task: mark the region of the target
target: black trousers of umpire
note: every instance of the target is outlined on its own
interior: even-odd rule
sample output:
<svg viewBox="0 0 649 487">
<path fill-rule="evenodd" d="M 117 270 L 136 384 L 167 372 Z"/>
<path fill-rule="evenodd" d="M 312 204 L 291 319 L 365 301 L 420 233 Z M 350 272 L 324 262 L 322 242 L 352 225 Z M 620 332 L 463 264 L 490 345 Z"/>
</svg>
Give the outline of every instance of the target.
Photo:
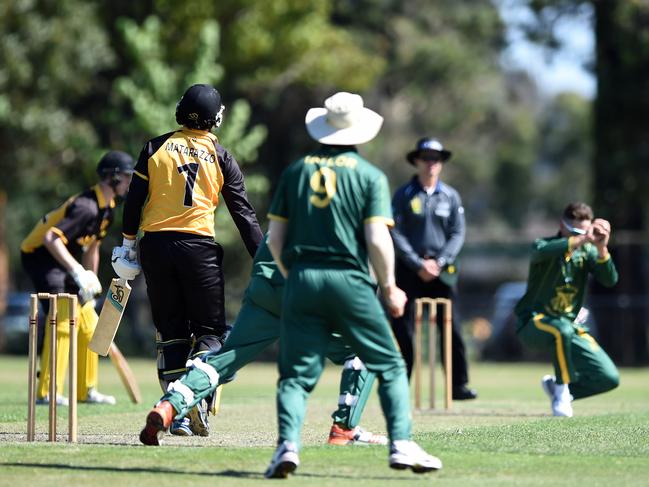
<svg viewBox="0 0 649 487">
<path fill-rule="evenodd" d="M 158 365 L 158 375 L 163 387 L 180 377 L 186 370 L 186 359 L 208 352 L 219 350 L 227 335 L 224 300 L 224 280 L 222 270 L 223 249 L 210 237 L 178 232 L 147 232 L 140 242 L 140 259 L 147 286 L 153 321 L 157 331 Z"/>
<path fill-rule="evenodd" d="M 397 318 L 392 318 L 391 325 L 407 367 L 408 378 L 410 378 L 414 362 L 414 352 L 413 347 L 415 312 L 415 300 L 420 297 L 441 298 L 454 298 L 453 289 L 443 283 L 438 279 L 426 283 L 421 280 L 418 275 L 404 266 L 397 264 L 396 271 L 396 283 L 407 295 L 408 299 L 403 317 Z M 459 329 L 455 311 L 455 307 L 453 303 L 453 315 L 451 344 L 452 356 L 452 382 L 455 389 L 468 383 L 468 368 L 464 343 Z M 444 338 L 443 315 L 440 308 L 437 317 L 437 326 L 440 331 L 442 344 Z M 443 362 L 444 347 L 441 346 Z"/>
</svg>

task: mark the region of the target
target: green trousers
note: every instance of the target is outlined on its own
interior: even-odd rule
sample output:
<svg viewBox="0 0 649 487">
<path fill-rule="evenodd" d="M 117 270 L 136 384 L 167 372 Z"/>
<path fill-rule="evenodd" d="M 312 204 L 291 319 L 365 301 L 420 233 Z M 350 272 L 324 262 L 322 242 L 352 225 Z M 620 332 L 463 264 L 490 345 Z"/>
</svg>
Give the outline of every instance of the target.
<svg viewBox="0 0 649 487">
<path fill-rule="evenodd" d="M 373 287 L 364 273 L 354 270 L 303 267 L 298 265 L 292 268 L 287 281 L 282 312 L 282 323 L 280 335 L 280 376 L 277 399 L 279 442 L 287 440 L 299 445 L 307 398 L 319 379 L 332 338 L 332 333 L 340 334 L 370 371 L 378 376 L 380 401 L 386 420 L 389 437 L 393 440 L 409 439 L 411 432 L 411 416 L 408 381 L 404 362 L 392 334 L 390 326 Z"/>
<path fill-rule="evenodd" d="M 211 394 L 217 386 L 232 379 L 237 371 L 252 361 L 280 337 L 280 316 L 284 286 L 274 286 L 269 280 L 262 277 L 253 277 L 246 291 L 239 314 L 222 349 L 218 352 L 202 356 L 200 361 L 210 366 L 219 374 L 217 382 L 210 380 L 210 370 L 194 366 L 190 368 L 186 374 L 178 381 L 192 392 L 183 394 L 179 390 L 169 391 L 161 400 L 168 400 L 179 413 L 177 418 L 183 417 L 194 404 Z M 326 354 L 333 363 L 343 366 L 338 407 L 332 415 L 334 422 L 351 429 L 358 425 L 362 412 L 369 397 L 375 377 L 357 358 L 349 346 L 344 343 L 340 335 L 331 336 Z"/>
<path fill-rule="evenodd" d="M 575 400 L 608 391 L 619 385 L 619 374 L 613 362 L 592 336 L 587 333 L 586 329 L 575 324 L 569 319 L 536 314 L 532 319 L 525 323 L 521 323 L 517 334 L 525 346 L 538 350 L 546 350 L 552 353 L 557 384 L 569 384 L 570 392 Z"/>
</svg>

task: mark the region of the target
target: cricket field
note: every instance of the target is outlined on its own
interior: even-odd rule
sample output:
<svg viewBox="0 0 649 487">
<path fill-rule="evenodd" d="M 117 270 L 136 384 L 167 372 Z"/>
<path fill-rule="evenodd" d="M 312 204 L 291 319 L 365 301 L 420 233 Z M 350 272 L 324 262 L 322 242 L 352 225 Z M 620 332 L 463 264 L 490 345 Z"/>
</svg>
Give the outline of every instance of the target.
<svg viewBox="0 0 649 487">
<path fill-rule="evenodd" d="M 621 386 L 615 391 L 574 403 L 575 418 L 552 418 L 549 403 L 540 386 L 541 375 L 551 372 L 550 365 L 475 363 L 471 366 L 471 385 L 480 392 L 477 401 L 455 402 L 451 411 L 442 410 L 442 393 L 438 393 L 438 410 L 413 412 L 414 437 L 425 449 L 441 458 L 445 466 L 440 472 L 422 475 L 388 469 L 386 447 L 337 447 L 325 445 L 335 406 L 340 368 L 329 364 L 310 400 L 303 435 L 302 462 L 295 475 L 285 481 L 263 479 L 263 473 L 274 450 L 276 434 L 275 402 L 276 368 L 274 364 L 253 364 L 239 372 L 236 381 L 224 387 L 220 414 L 210 418 L 212 431 L 209 438 L 166 437 L 161 447 L 144 447 L 137 440 L 148 410 L 160 396 L 153 360 L 133 359 L 129 361 L 139 381 L 145 402 L 132 405 L 108 359 L 100 360 L 100 391 L 117 396 L 117 406 L 79 404 L 79 444 L 67 445 L 67 408 L 59 407 L 59 441 L 56 445 L 47 442 L 47 406 L 37 406 L 37 442 L 26 443 L 27 387 L 27 357 L 0 355 L 0 485 L 119 486 L 243 485 L 277 483 L 337 486 L 355 484 L 374 485 L 539 486 L 645 486 L 649 484 L 649 369 L 621 369 Z M 372 432 L 386 432 L 375 391 L 366 409 L 361 425 Z"/>
</svg>

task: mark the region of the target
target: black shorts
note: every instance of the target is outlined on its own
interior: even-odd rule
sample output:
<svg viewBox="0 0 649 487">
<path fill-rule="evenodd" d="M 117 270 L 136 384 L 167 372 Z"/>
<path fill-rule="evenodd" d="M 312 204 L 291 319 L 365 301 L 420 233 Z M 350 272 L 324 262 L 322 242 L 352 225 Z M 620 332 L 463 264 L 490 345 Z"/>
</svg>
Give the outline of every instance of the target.
<svg viewBox="0 0 649 487">
<path fill-rule="evenodd" d="M 223 336 L 227 333 L 225 317 L 224 294 L 224 282 L 222 270 L 223 249 L 213 238 L 178 232 L 147 232 L 140 242 L 140 259 L 147 286 L 147 293 L 149 298 L 154 324 L 162 341 L 197 339 L 203 336 Z"/>
<path fill-rule="evenodd" d="M 24 269 L 31 279 L 35 287 L 36 292 L 53 293 L 68 293 L 77 294 L 79 289 L 74 280 L 67 272 L 62 265 L 57 262 L 46 249 L 41 248 L 32 253 L 21 253 L 21 260 Z M 45 301 L 42 303 L 47 307 Z"/>
</svg>

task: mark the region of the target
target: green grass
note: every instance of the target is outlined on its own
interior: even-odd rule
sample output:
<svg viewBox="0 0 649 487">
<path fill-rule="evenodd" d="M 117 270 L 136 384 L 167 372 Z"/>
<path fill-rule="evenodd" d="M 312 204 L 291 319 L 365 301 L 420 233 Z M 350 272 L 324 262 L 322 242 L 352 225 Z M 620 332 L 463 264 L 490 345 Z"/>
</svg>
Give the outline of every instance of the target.
<svg viewBox="0 0 649 487">
<path fill-rule="evenodd" d="M 330 415 L 336 403 L 339 368 L 330 365 L 311 398 L 303 434 L 302 466 L 288 482 L 330 486 L 359 482 L 372 486 L 432 482 L 437 485 L 480 486 L 560 485 L 607 486 L 646 485 L 649 474 L 649 372 L 641 369 L 622 369 L 622 385 L 616 391 L 574 403 L 575 417 L 571 419 L 549 417 L 549 404 L 538 383 L 542 374 L 550 372 L 549 367 L 532 364 L 471 364 L 472 385 L 480 391 L 478 401 L 456 402 L 450 412 L 439 410 L 414 413 L 414 437 L 424 448 L 442 458 L 445 469 L 432 475 L 417 476 L 409 472 L 391 471 L 387 466 L 387 451 L 381 447 L 332 447 L 324 445 L 330 425 Z M 142 447 L 136 439 L 147 411 L 160 395 L 153 360 L 130 360 L 142 388 L 144 404 L 131 404 L 108 360 L 102 360 L 100 367 L 101 391 L 117 395 L 118 406 L 79 405 L 79 444 L 46 443 L 47 407 L 37 408 L 37 443 L 25 443 L 27 358 L 0 356 L 0 485 L 78 485 L 153 486 L 202 484 L 211 485 L 248 485 L 259 482 L 272 453 L 276 432 L 274 396 L 277 375 L 274 364 L 254 364 L 240 372 L 236 381 L 225 387 L 220 415 L 211 418 L 212 434 L 209 438 L 169 438 L 161 448 Z M 367 429 L 384 432 L 385 428 L 375 393 L 369 403 L 361 425 Z M 62 441 L 66 432 L 66 408 L 59 408 L 59 434 Z"/>
</svg>

